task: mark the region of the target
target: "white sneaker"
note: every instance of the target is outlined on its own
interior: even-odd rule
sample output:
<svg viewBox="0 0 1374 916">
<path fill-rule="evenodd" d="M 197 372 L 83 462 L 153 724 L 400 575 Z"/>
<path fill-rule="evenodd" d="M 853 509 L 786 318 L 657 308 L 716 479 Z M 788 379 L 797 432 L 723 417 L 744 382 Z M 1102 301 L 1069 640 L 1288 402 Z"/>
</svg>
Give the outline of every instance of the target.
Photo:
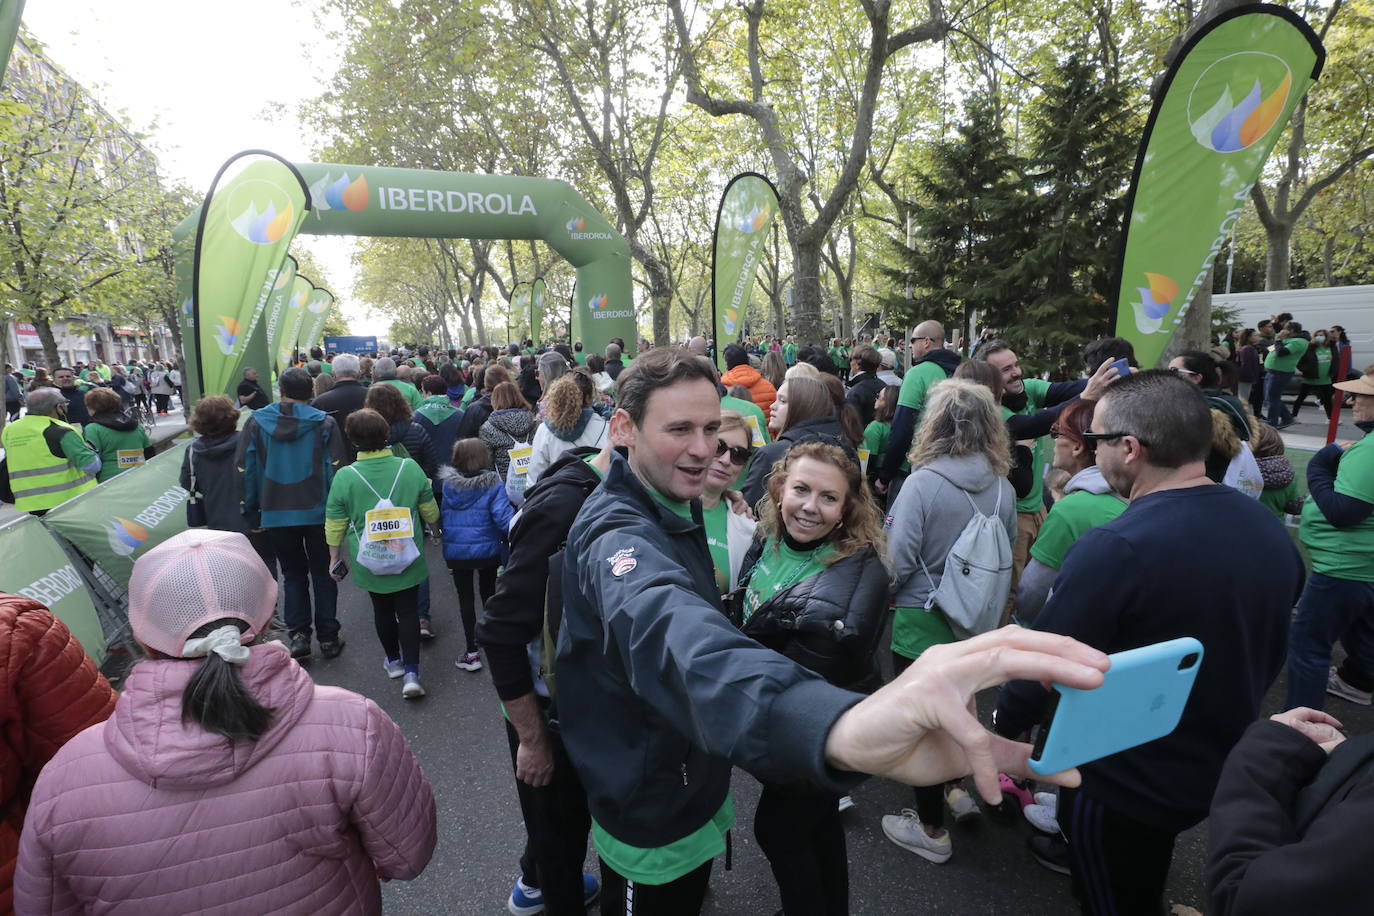
<svg viewBox="0 0 1374 916">
<path fill-rule="evenodd" d="M 1052 811 L 1056 811 L 1058 796 L 1056 792 L 1036 792 L 1033 797 L 1034 799 L 1034 804 L 1040 805 L 1048 808 Z"/>
<path fill-rule="evenodd" d="M 482 670 L 482 664 L 478 652 L 467 652 L 455 662 L 455 666 L 460 669 L 473 672 Z"/>
<path fill-rule="evenodd" d="M 1374 692 L 1361 690 L 1350 685 L 1340 677 L 1336 666 L 1332 666 L 1329 672 L 1328 683 L 1326 689 L 1328 693 L 1358 705 L 1369 706 L 1374 698 Z"/>
<path fill-rule="evenodd" d="M 941 837 L 930 837 L 925 831 L 916 812 L 910 808 L 902 810 L 900 815 L 885 815 L 881 820 L 882 829 L 890 841 L 936 864 L 942 864 L 948 861 L 952 855 L 952 842 L 948 830 Z"/>
<path fill-rule="evenodd" d="M 1037 804 L 1031 804 L 1022 809 L 1026 820 L 1039 831 L 1053 835 L 1059 835 L 1060 829 L 1057 820 L 1057 813 L 1055 808 Z"/>
<path fill-rule="evenodd" d="M 392 660 L 390 659 L 384 659 L 384 668 L 389 678 L 393 679 L 402 677 L 404 673 L 404 666 L 401 659 Z"/>
<path fill-rule="evenodd" d="M 419 698 L 425 696 L 425 691 L 417 674 L 407 672 L 404 675 L 404 680 L 402 692 L 403 697 L 407 699 Z"/>
<path fill-rule="evenodd" d="M 842 813 L 855 807 L 855 803 L 853 799 L 850 795 L 845 795 L 840 797 L 838 804 L 838 812 Z"/>
<path fill-rule="evenodd" d="M 974 799 L 961 787 L 956 786 L 946 793 L 946 801 L 956 821 L 961 822 L 980 814 L 981 810 Z"/>
</svg>

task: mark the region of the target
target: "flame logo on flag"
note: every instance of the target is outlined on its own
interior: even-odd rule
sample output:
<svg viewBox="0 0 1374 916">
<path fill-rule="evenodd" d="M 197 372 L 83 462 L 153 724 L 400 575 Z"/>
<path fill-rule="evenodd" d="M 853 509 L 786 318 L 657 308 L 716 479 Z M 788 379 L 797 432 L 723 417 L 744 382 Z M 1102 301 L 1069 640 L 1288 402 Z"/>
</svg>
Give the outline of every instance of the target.
<svg viewBox="0 0 1374 916">
<path fill-rule="evenodd" d="M 586 225 L 586 220 L 582 217 L 577 217 L 568 221 L 565 228 L 570 232 L 576 232 L 584 230 Z"/>
<path fill-rule="evenodd" d="M 771 214 L 771 206 L 766 204 L 762 207 L 756 207 L 736 225 L 741 232 L 752 233 L 761 230 L 767 223 Z"/>
<path fill-rule="evenodd" d="M 1191 131 L 1199 144 L 1212 151 L 1223 153 L 1237 152 L 1249 148 L 1266 136 L 1279 121 L 1292 91 L 1292 75 L 1286 63 L 1272 55 L 1255 52 L 1242 52 L 1221 59 L 1206 69 L 1196 81 L 1189 98 L 1188 108 Z M 1246 58 L 1242 63 L 1235 58 Z"/>
<path fill-rule="evenodd" d="M 269 201 L 265 209 L 260 211 L 254 203 L 249 202 L 241 213 L 230 222 L 241 237 L 256 244 L 264 245 L 273 244 L 279 241 L 291 226 L 294 214 L 293 206 L 288 202 L 283 210 L 278 212 L 275 203 Z"/>
<path fill-rule="evenodd" d="M 241 331 L 240 323 L 231 316 L 219 315 L 220 323 L 215 330 L 217 345 L 226 356 L 231 354 Z"/>
<path fill-rule="evenodd" d="M 122 517 L 115 517 L 106 523 L 106 531 L 109 544 L 114 553 L 120 556 L 129 556 L 134 552 L 147 540 L 149 533 L 146 528 Z"/>
<path fill-rule="evenodd" d="M 1174 299 L 1178 294 L 1178 285 L 1172 278 L 1161 274 L 1146 272 L 1145 275 L 1148 286 L 1136 288 L 1141 297 L 1140 307 L 1147 318 L 1158 320 L 1163 318 L 1167 313 Z"/>
</svg>

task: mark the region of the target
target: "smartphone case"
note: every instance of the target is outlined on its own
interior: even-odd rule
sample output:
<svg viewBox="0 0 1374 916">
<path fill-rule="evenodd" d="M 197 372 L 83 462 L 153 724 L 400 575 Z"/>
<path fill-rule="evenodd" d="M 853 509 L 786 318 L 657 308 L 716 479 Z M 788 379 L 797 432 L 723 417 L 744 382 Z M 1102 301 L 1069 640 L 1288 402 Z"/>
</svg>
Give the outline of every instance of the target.
<svg viewBox="0 0 1374 916">
<path fill-rule="evenodd" d="M 1164 737 L 1177 726 L 1203 660 L 1204 648 L 1194 637 L 1183 637 L 1114 654 L 1102 685 L 1094 690 L 1080 690 L 1053 683 L 1051 705 L 1029 762 L 1031 770 L 1042 775 L 1056 773 Z"/>
</svg>

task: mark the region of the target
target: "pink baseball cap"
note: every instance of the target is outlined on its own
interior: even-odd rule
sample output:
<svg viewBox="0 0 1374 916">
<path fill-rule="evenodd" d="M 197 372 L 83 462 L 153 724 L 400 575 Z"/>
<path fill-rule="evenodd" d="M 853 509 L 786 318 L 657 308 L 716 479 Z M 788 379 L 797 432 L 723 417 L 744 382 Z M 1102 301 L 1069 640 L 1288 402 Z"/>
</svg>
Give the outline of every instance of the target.
<svg viewBox="0 0 1374 916">
<path fill-rule="evenodd" d="M 276 607 L 278 584 L 243 533 L 190 528 L 148 551 L 135 562 L 129 586 L 129 622 L 135 638 L 142 644 L 172 658 L 182 657 L 185 643 L 197 629 L 210 622 L 226 618 L 244 621 L 249 626 L 242 639 L 247 644 L 267 626 Z"/>
</svg>

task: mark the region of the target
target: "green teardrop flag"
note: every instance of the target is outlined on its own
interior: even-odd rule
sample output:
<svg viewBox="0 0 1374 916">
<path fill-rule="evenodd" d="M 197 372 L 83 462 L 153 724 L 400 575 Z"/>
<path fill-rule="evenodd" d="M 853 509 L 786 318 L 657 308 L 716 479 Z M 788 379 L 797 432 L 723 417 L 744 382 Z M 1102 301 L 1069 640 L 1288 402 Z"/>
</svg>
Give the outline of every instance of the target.
<svg viewBox="0 0 1374 916">
<path fill-rule="evenodd" d="M 514 327 L 519 330 L 518 320 L 528 318 L 531 298 L 531 284 L 522 282 L 514 285 L 511 290 L 509 306 L 509 313 L 515 321 Z M 511 342 L 521 342 L 517 340 Z"/>
<path fill-rule="evenodd" d="M 1154 367 L 1207 277 L 1216 257 L 1248 203 L 1250 189 L 1298 103 L 1321 71 L 1325 53 L 1315 32 L 1290 9 L 1253 4 L 1222 15 L 1198 32 L 1183 49 L 1161 86 L 1143 138 L 1133 181 L 1120 267 L 1116 333 L 1132 342 L 1139 365 Z"/>
<path fill-rule="evenodd" d="M 312 347 L 323 347 L 323 328 L 334 302 L 334 296 L 326 289 L 315 287 L 312 291 L 306 305 L 305 314 L 302 325 L 302 332 L 296 347 L 307 354 Z"/>
<path fill-rule="evenodd" d="M 531 285 L 529 309 L 530 321 L 530 338 L 534 341 L 534 345 L 538 347 L 540 343 L 540 331 L 545 308 L 545 302 L 547 291 L 546 283 L 542 277 L 537 277 Z"/>
<path fill-rule="evenodd" d="M 0 0 L 0 80 L 2 80 L 8 64 L 18 32 L 22 18 L 24 6 L 24 0 Z"/>
<path fill-rule="evenodd" d="M 288 255 L 284 260 L 278 273 L 267 307 L 266 333 L 268 353 L 273 361 L 273 370 L 278 372 L 281 365 L 279 357 L 283 335 L 286 330 L 290 301 L 294 288 L 294 283 L 298 266 L 296 260 Z"/>
<path fill-rule="evenodd" d="M 204 204 L 197 234 L 194 284 L 198 360 L 204 393 L 232 393 L 244 363 L 246 347 L 264 314 L 288 248 L 309 207 L 305 184 L 293 166 L 272 156 L 243 153 L 222 168 Z M 239 158 L 248 162 L 229 179 L 222 176 Z"/>
<path fill-rule="evenodd" d="M 742 173 L 731 180 L 724 192 L 719 206 L 715 228 L 713 254 L 712 311 L 717 364 L 723 368 L 723 351 L 727 343 L 740 339 L 757 271 L 769 230 L 779 210 L 777 195 L 768 179 L 756 173 Z"/>
<path fill-rule="evenodd" d="M 280 369 L 288 368 L 292 363 L 293 353 L 297 348 L 302 332 L 302 327 L 309 313 L 307 307 L 315 287 L 307 277 L 297 274 L 291 285 L 291 292 L 287 301 L 287 311 L 277 357 Z"/>
</svg>

